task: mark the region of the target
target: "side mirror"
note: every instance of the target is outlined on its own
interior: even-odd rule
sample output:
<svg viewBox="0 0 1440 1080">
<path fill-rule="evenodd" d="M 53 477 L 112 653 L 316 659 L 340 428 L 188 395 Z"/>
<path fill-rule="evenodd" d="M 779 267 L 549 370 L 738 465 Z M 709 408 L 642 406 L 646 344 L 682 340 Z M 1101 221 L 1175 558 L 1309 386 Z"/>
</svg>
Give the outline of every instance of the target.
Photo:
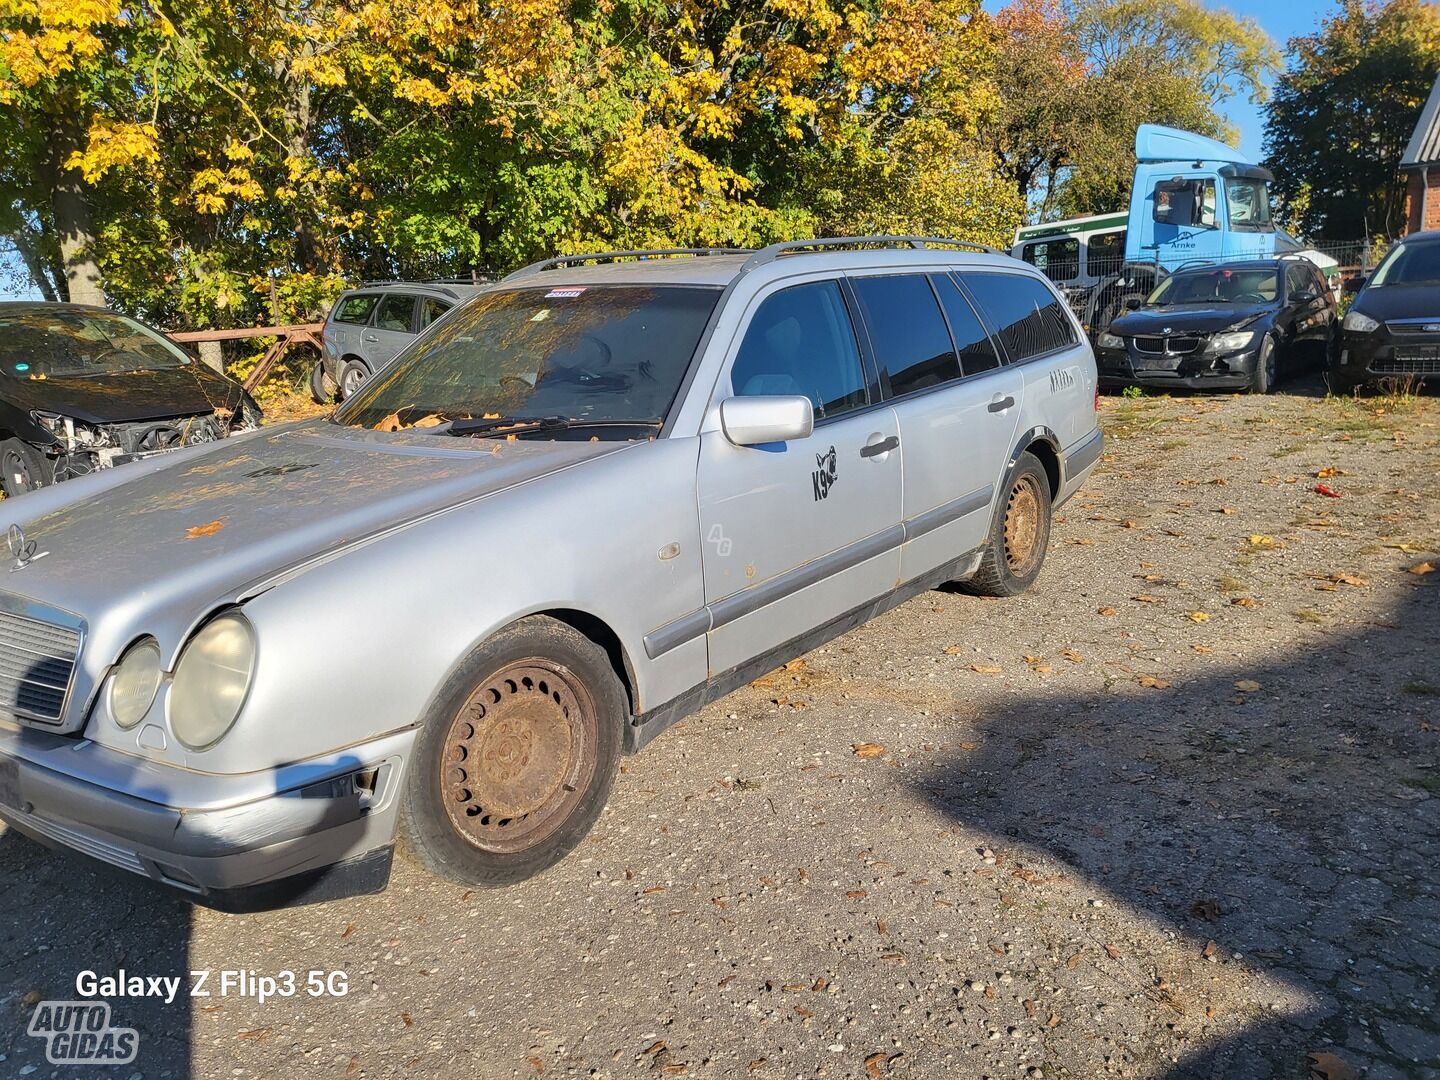
<svg viewBox="0 0 1440 1080">
<path fill-rule="evenodd" d="M 1138 310 L 1142 305 L 1142 298 L 1134 296 L 1130 296 L 1125 299 L 1124 304 L 1125 309 L 1131 311 Z"/>
<path fill-rule="evenodd" d="M 1342 292 L 1347 295 L 1352 295 L 1358 293 L 1368 280 L 1368 274 L 1357 274 L 1345 280 L 1342 286 Z"/>
<path fill-rule="evenodd" d="M 814 413 L 812 403 L 806 396 L 733 396 L 722 401 L 720 407 L 721 426 L 726 438 L 736 446 L 751 446 L 808 438 L 814 430 Z"/>
</svg>

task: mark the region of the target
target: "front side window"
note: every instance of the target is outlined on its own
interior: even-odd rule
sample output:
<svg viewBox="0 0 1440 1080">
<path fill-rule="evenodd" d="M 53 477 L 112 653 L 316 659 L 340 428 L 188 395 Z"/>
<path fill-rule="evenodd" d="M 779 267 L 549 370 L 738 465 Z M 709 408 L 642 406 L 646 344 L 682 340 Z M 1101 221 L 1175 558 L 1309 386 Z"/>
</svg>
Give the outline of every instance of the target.
<svg viewBox="0 0 1440 1080">
<path fill-rule="evenodd" d="M 158 333 L 129 318 L 115 314 L 87 313 L 48 307 L 42 310 L 26 310 L 0 318 L 0 373 L 27 379 L 93 375 L 181 368 L 192 362 L 182 350 Z"/>
<path fill-rule="evenodd" d="M 721 290 L 701 287 L 628 286 L 550 287 L 543 286 L 486 292 L 439 323 L 411 349 L 356 391 L 336 413 L 335 422 L 356 427 L 407 427 L 434 421 L 503 417 L 609 421 L 661 421 L 668 414 Z"/>
<path fill-rule="evenodd" d="M 1225 182 L 1225 190 L 1231 228 L 1250 231 L 1273 231 L 1274 226 L 1271 218 L 1268 186 L 1265 181 L 1257 179 L 1227 178 Z"/>
<path fill-rule="evenodd" d="M 1078 276 L 1080 243 L 1076 237 L 1065 237 L 1026 243 L 1022 249 L 1022 259 L 1034 266 L 1053 280 L 1068 281 Z"/>
<path fill-rule="evenodd" d="M 1217 226 L 1215 181 L 1211 178 L 1160 181 L 1155 185 L 1154 194 L 1153 217 L 1154 222 L 1188 228 L 1213 228 Z"/>
<path fill-rule="evenodd" d="M 376 314 L 374 324 L 377 329 L 410 333 L 416 297 L 408 294 L 390 294 L 383 298 Z"/>
<path fill-rule="evenodd" d="M 1005 273 L 965 272 L 960 276 L 999 338 L 1012 362 L 1017 362 L 1073 344 L 1076 340 L 1074 328 L 1064 303 L 1043 282 L 1032 277 Z"/>
<path fill-rule="evenodd" d="M 868 392 L 852 323 L 837 282 L 828 281 L 789 287 L 765 298 L 752 317 L 730 371 L 733 393 L 742 396 L 771 395 L 804 395 L 811 400 L 817 420 L 868 404 Z"/>
<path fill-rule="evenodd" d="M 354 294 L 339 300 L 333 321 L 361 325 L 366 324 L 379 299 L 378 294 Z"/>
<path fill-rule="evenodd" d="M 960 377 L 960 366 L 949 332 L 927 277 L 919 274 L 855 278 L 853 283 L 881 370 L 888 373 L 891 395 L 898 396 L 944 383 Z"/>
<path fill-rule="evenodd" d="M 1308 272 L 1306 268 L 1293 263 L 1287 266 L 1286 275 L 1288 301 L 1293 301 L 1312 298 L 1315 293 L 1312 274 Z"/>
</svg>

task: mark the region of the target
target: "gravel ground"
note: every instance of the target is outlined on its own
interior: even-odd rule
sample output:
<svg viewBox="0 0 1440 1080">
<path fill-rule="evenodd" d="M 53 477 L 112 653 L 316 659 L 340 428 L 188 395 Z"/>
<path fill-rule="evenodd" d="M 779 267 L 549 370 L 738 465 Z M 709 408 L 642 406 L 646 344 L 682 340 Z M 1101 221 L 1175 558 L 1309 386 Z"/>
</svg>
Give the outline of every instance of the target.
<svg viewBox="0 0 1440 1080">
<path fill-rule="evenodd" d="M 1336 402 L 1303 385 L 1273 397 L 1107 400 L 1108 452 L 1101 472 L 1060 514 L 1046 568 L 1034 593 L 1010 602 L 931 592 L 703 711 L 624 764 L 610 807 L 583 848 L 542 878 L 504 892 L 466 892 L 399 862 L 389 891 L 376 897 L 248 917 L 194 910 L 0 831 L 0 1075 L 52 1075 L 39 1042 L 23 1033 L 36 998 L 71 999 L 79 970 L 173 976 L 210 969 L 212 996 L 113 1000 L 114 1022 L 140 1030 L 140 1056 L 118 1076 L 813 1077 L 1419 1078 L 1440 1076 L 1440 666 L 1440 572 L 1440 455 L 1440 400 Z M 347 996 L 258 999 L 217 990 L 221 970 L 345 972 Z"/>
</svg>

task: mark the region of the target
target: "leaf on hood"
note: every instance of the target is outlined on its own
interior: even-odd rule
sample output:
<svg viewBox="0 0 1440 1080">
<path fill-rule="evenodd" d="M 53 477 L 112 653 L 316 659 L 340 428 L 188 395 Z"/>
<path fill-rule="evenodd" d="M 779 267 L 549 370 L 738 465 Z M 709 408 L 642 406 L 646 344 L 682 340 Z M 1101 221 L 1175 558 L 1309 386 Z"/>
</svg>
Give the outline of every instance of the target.
<svg viewBox="0 0 1440 1080">
<path fill-rule="evenodd" d="M 225 527 L 223 519 L 217 519 L 204 525 L 192 526 L 186 530 L 186 539 L 194 539 L 214 535 Z"/>
</svg>

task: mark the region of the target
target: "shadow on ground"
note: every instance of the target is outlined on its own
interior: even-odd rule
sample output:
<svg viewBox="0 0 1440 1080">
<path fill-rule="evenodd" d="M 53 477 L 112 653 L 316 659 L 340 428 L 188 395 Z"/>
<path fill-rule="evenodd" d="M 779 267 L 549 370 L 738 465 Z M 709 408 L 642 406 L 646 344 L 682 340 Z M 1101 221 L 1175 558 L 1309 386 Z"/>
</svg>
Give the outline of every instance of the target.
<svg viewBox="0 0 1440 1080">
<path fill-rule="evenodd" d="M 1251 1080 L 1306 1077 L 1308 1053 L 1328 1050 L 1355 1068 L 1328 1080 L 1440 1077 L 1440 774 L 1436 753 L 1440 716 L 1436 651 L 1440 638 L 1440 589 L 1420 578 L 1387 614 L 1316 649 L 1292 653 L 1276 664 L 1219 668 L 1209 677 L 1160 689 L 1119 682 L 1099 696 L 1025 699 L 987 713 L 979 751 L 936 766 L 920 786 L 953 819 L 1064 863 L 1065 873 L 1092 882 L 1097 894 L 1173 929 L 1193 947 L 1196 964 L 1187 973 L 1157 974 L 1149 996 L 1189 1018 L 1164 1043 L 1191 1033 L 1191 1050 L 1141 1072 L 1170 1080 Z M 1286 984 L 1303 1008 L 1257 1009 L 1238 1035 L 1217 1044 L 1202 1033 L 1204 949 L 1213 940 L 1214 963 L 1239 964 Z M 1260 689 L 1236 690 L 1238 680 L 1254 680 Z"/>
</svg>

